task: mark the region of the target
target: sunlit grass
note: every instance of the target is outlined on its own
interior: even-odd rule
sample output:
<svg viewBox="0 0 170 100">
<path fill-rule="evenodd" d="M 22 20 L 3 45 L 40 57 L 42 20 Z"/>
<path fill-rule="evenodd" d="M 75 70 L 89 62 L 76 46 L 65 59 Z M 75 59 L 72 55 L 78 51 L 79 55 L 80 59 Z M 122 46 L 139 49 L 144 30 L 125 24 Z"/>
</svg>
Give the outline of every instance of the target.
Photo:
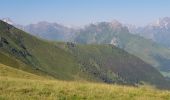
<svg viewBox="0 0 170 100">
<path fill-rule="evenodd" d="M 147 86 L 135 87 L 116 85 L 111 85 L 99 83 L 92 83 L 85 81 L 61 81 L 50 78 L 49 77 L 39 76 L 26 72 L 1 64 L 0 65 L 0 100 L 170 100 L 170 91 L 154 89 L 153 87 Z"/>
<path fill-rule="evenodd" d="M 123 100 L 169 100 L 170 98 L 170 92 L 168 91 L 158 90 L 147 86 L 143 86 L 138 88 L 126 86 L 112 85 L 94 83 L 82 82 L 70 82 L 66 81 L 48 80 L 38 80 L 24 79 L 5 77 L 1 77 L 0 80 L 0 99 L 27 100 L 33 99 L 34 100 L 54 100 L 58 99 L 65 100 L 77 100 L 81 99 L 94 100 L 94 99 L 99 100 L 112 100 L 110 99 Z"/>
</svg>

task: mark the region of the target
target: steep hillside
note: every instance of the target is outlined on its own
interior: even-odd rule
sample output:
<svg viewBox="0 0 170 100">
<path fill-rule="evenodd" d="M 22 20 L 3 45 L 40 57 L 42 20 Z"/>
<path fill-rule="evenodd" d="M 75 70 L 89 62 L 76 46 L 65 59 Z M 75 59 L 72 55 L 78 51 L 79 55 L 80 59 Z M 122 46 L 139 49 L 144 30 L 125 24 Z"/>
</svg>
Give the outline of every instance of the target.
<svg viewBox="0 0 170 100">
<path fill-rule="evenodd" d="M 110 83 L 114 83 L 116 78 L 116 82 L 120 83 L 134 84 L 138 84 L 142 82 L 151 82 L 151 84 L 157 83 L 158 84 L 162 84 L 156 79 L 161 79 L 164 77 L 160 75 L 162 74 L 158 74 L 159 72 L 148 64 L 142 61 L 138 58 L 129 54 L 122 50 L 115 47 L 116 46 L 108 45 L 78 45 L 74 46 L 69 46 L 69 49 L 71 49 L 71 53 L 73 53 L 76 57 L 79 62 L 84 66 L 83 69 L 97 77 L 99 77 L 104 81 Z"/>
<path fill-rule="evenodd" d="M 79 45 L 71 43 L 58 43 L 47 41 L 41 40 L 15 28 L 12 26 L 1 21 L 0 22 L 0 40 L 1 38 L 0 45 L 1 43 L 0 51 L 2 56 L 0 60 L 2 64 L 10 65 L 11 67 L 20 68 L 25 71 L 29 70 L 28 71 L 32 73 L 36 73 L 36 71 L 45 75 L 48 75 L 61 80 L 81 80 L 97 82 L 115 83 L 132 85 L 141 84 L 145 83 L 155 85 L 158 87 L 168 88 L 169 87 L 167 82 L 161 74 L 151 66 L 147 64 L 138 58 L 129 54 L 126 52 L 114 46 L 110 45 Z M 16 62 L 20 62 L 17 66 Z M 20 65 L 24 64 L 25 66 Z M 9 57 L 9 61 L 7 60 Z"/>
<path fill-rule="evenodd" d="M 73 56 L 61 49 L 57 47 L 49 42 L 38 39 L 30 35 L 7 24 L 1 21 L 0 24 L 0 28 L 1 44 L 2 44 L 0 49 L 2 53 L 6 53 L 5 54 L 13 57 L 27 65 L 29 65 L 29 68 L 32 68 L 36 70 L 44 72 L 54 77 L 65 80 L 72 80 L 77 78 L 80 76 L 79 73 L 81 74 L 81 71 L 79 71 L 79 64 L 75 61 Z"/>
<path fill-rule="evenodd" d="M 48 73 L 39 70 L 38 71 L 36 67 L 35 69 L 35 67 L 30 65 L 30 64 L 24 62 L 17 57 L 14 56 L 16 55 L 12 55 L 8 53 L 4 53 L 4 50 L 1 49 L 3 49 L 1 46 L 0 53 L 0 62 L 2 69 L 4 68 L 3 66 L 10 66 L 9 68 L 6 68 L 5 67 L 5 72 L 8 72 L 8 70 L 7 71 L 6 69 L 8 69 L 12 66 L 14 69 L 17 69 L 25 71 L 36 75 L 44 77 L 49 76 L 50 78 L 50 76 L 46 74 Z M 3 75 L 3 70 L 2 70 L 0 72 L 2 71 L 2 73 L 0 73 L 2 75 Z M 10 75 L 10 76 L 14 76 L 12 75 L 14 74 Z M 13 72 L 15 72 L 14 70 Z M 10 74 L 10 71 L 9 72 Z"/>
</svg>

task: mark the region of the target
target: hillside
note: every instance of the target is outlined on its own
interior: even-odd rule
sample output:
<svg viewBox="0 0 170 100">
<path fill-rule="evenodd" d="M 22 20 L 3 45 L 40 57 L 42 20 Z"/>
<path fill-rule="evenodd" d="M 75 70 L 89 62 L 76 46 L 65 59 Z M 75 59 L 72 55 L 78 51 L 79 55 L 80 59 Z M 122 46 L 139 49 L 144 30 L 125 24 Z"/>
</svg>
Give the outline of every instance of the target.
<svg viewBox="0 0 170 100">
<path fill-rule="evenodd" d="M 33 79 L 38 80 L 36 79 L 40 80 L 41 78 L 41 80 L 46 79 L 52 79 L 52 77 L 44 77 L 44 78 L 41 76 L 37 75 L 27 72 L 14 68 L 13 67 L 2 64 L 0 64 L 0 70 L 1 68 L 0 73 L 0 77 L 3 78 L 12 78 L 16 79 L 14 78 L 21 79 Z"/>
<path fill-rule="evenodd" d="M 75 80 L 98 82 L 112 83 L 131 85 L 145 84 L 149 84 L 154 85 L 159 88 L 168 88 L 169 84 L 159 72 L 150 65 L 144 62 L 138 58 L 112 45 L 80 45 L 72 43 L 58 43 L 49 41 L 45 41 L 32 36 L 4 22 L 0 21 L 0 37 L 1 41 L 0 42 L 1 46 L 0 51 L 1 55 L 0 60 L 2 64 L 8 65 L 27 72 L 34 74 L 46 76 L 50 76 L 57 79 L 70 81 Z"/>
<path fill-rule="evenodd" d="M 138 58 L 134 56 L 129 54 L 122 50 L 117 48 L 117 47 L 110 45 L 99 45 L 93 44 L 91 45 L 85 45 L 69 46 L 69 48 L 74 55 L 75 55 L 77 59 L 83 66 L 84 70 L 92 74 L 96 77 L 100 77 L 104 82 L 111 83 L 115 82 L 115 79 L 120 85 L 120 83 L 131 84 L 143 84 L 140 82 L 149 82 L 150 80 L 150 84 L 155 84 L 153 83 L 161 84 L 163 84 L 156 80 L 164 78 L 160 74 L 158 75 L 159 72 L 154 68 L 142 61 Z"/>
<path fill-rule="evenodd" d="M 13 58 L 18 60 L 23 63 L 27 65 L 27 66 L 23 68 L 32 69 L 42 72 L 43 72 L 54 77 L 65 80 L 73 80 L 76 76 L 77 74 L 79 77 L 79 73 L 81 73 L 79 70 L 79 66 L 71 55 L 63 50 L 59 48 L 55 48 L 57 47 L 49 42 L 41 40 L 11 26 L 1 21 L 0 26 L 1 44 L 2 44 L 1 49 L 1 53 L 5 53 L 4 54 L 9 56 L 9 58 Z"/>
</svg>

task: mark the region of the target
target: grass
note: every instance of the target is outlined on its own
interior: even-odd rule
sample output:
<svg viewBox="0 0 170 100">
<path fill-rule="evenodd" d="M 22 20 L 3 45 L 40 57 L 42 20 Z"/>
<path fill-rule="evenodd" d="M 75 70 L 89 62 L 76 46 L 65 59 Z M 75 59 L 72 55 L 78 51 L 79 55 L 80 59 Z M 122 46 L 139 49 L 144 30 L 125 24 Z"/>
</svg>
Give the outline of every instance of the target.
<svg viewBox="0 0 170 100">
<path fill-rule="evenodd" d="M 168 91 L 163 91 L 154 89 L 150 87 L 139 87 L 139 88 L 124 86 L 114 85 L 98 84 L 96 83 L 78 82 L 58 81 L 56 80 L 44 80 L 24 79 L 5 77 L 1 77 L 0 80 L 0 99 L 5 100 L 11 100 L 9 99 L 18 100 L 68 100 L 117 100 L 169 100 L 170 98 L 170 92 Z"/>
<path fill-rule="evenodd" d="M 26 72 L 17 69 L 1 64 L 0 65 L 0 100 L 52 100 L 114 100 L 165 100 L 169 100 L 170 98 L 170 91 L 160 90 L 154 88 L 149 86 L 134 87 L 117 85 L 112 85 L 101 83 L 92 83 L 85 81 L 61 81 L 53 79 L 48 78 L 50 77 L 45 77 L 39 76 Z"/>
<path fill-rule="evenodd" d="M 3 64 L 0 64 L 0 70 L 1 68 L 0 73 L 0 77 L 6 77 L 17 78 L 32 79 L 41 79 L 41 80 L 45 78 L 52 79 L 51 77 L 47 76 L 45 77 L 44 75 L 43 77 L 41 76 L 26 72 L 12 67 L 7 66 Z"/>
<path fill-rule="evenodd" d="M 144 81 L 151 84 L 156 84 L 158 87 L 160 84 L 164 84 L 166 82 L 160 83 L 160 82 L 163 78 L 163 76 L 155 69 L 151 66 L 145 63 L 138 58 L 132 55 L 131 55 L 124 51 L 120 49 L 110 45 L 104 45 L 91 44 L 87 45 L 75 44 L 77 45 L 72 47 L 70 46 L 68 47 L 71 51 L 76 57 L 79 62 L 83 64 L 83 68 L 87 71 L 92 74 L 96 77 L 98 77 L 106 82 L 116 82 L 118 83 L 124 81 L 131 84 L 137 82 L 135 83 L 139 83 L 139 81 Z"/>
</svg>

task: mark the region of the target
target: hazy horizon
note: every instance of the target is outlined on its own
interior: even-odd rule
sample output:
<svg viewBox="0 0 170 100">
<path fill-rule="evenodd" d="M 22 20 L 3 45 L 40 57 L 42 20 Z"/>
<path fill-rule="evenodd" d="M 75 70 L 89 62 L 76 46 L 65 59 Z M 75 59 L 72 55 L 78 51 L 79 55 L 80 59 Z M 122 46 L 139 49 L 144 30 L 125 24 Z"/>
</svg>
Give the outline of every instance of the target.
<svg viewBox="0 0 170 100">
<path fill-rule="evenodd" d="M 41 21 L 55 22 L 60 23 L 64 25 L 71 26 L 80 26 L 92 23 L 104 21 L 108 21 L 117 20 L 124 24 L 131 24 L 139 26 L 142 26 L 147 24 L 157 19 L 164 17 L 168 17 L 170 16 L 169 9 L 170 11 L 170 6 L 167 4 L 170 4 L 170 1 L 154 0 L 125 0 L 90 0 L 92 1 L 86 0 L 87 1 L 74 0 L 70 1 L 66 0 L 30 0 L 26 1 L 16 0 L 1 0 L 0 9 L 1 13 L 0 18 L 4 18 L 8 17 L 12 19 L 16 23 L 24 25 L 34 23 Z"/>
</svg>

